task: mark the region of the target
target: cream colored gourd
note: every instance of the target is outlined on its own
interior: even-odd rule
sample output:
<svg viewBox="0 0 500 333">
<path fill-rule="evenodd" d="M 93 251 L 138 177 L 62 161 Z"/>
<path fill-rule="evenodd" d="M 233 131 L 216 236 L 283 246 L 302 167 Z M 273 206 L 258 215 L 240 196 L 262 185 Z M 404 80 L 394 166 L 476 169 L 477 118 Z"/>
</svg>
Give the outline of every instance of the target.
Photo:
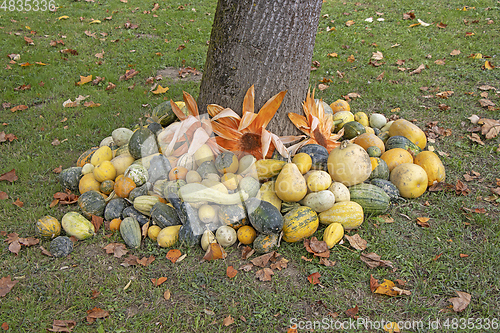
<svg viewBox="0 0 500 333">
<path fill-rule="evenodd" d="M 313 170 L 308 173 L 308 176 L 306 182 L 309 191 L 314 192 L 322 191 L 328 189 L 328 188 L 331 184 L 332 180 L 330 175 L 326 172 L 321 170 Z"/>
<path fill-rule="evenodd" d="M 201 246 L 204 251 L 206 251 L 208 247 L 209 247 L 211 243 L 217 243 L 217 241 L 216 237 L 213 233 L 213 232 L 209 230 L 205 230 L 202 235 L 201 240 Z"/>
<path fill-rule="evenodd" d="M 311 208 L 318 213 L 330 209 L 334 205 L 335 201 L 335 196 L 331 191 L 327 190 L 323 190 L 318 192 L 312 192 L 306 195 L 305 198 L 300 201 L 301 205 L 307 206 Z"/>
<path fill-rule="evenodd" d="M 416 198 L 420 196 L 424 193 L 427 188 L 428 184 L 428 177 L 426 171 L 420 166 L 416 164 L 410 163 L 406 163 L 396 166 L 391 172 L 390 177 L 390 181 L 397 187 L 399 191 L 401 196 L 405 198 Z"/>
<path fill-rule="evenodd" d="M 123 154 L 125 155 L 120 155 L 112 159 L 111 162 L 115 168 L 116 172 L 116 175 L 120 175 L 124 174 L 127 168 L 135 161 L 133 157 L 130 155 Z"/>
<path fill-rule="evenodd" d="M 184 201 L 189 202 L 202 202 L 200 201 L 212 202 L 225 205 L 229 205 L 238 204 L 248 199 L 249 195 L 243 191 L 230 194 L 226 194 L 219 191 L 215 189 L 207 187 L 201 184 L 196 183 L 192 183 L 182 186 L 179 190 L 179 195 Z"/>
<path fill-rule="evenodd" d="M 371 162 L 368 153 L 359 145 L 351 143 L 342 143 L 340 146 L 332 150 L 327 161 L 328 171 L 333 181 L 340 182 L 347 186 L 355 185 L 361 183 L 370 177 L 371 169 Z"/>
<path fill-rule="evenodd" d="M 237 240 L 237 234 L 235 230 L 232 227 L 228 226 L 222 226 L 217 229 L 216 234 L 216 238 L 218 243 L 223 247 L 227 247 L 233 245 Z"/>
<path fill-rule="evenodd" d="M 339 202 L 350 201 L 350 193 L 348 188 L 343 184 L 339 182 L 333 182 L 329 188 L 330 191 L 334 194 L 335 198 L 335 202 Z"/>
<path fill-rule="evenodd" d="M 305 180 L 298 168 L 294 163 L 286 163 L 283 168 L 279 174 L 276 180 L 275 185 L 276 194 L 281 200 L 291 202 L 297 202 L 303 199 L 307 193 L 307 185 Z"/>
</svg>

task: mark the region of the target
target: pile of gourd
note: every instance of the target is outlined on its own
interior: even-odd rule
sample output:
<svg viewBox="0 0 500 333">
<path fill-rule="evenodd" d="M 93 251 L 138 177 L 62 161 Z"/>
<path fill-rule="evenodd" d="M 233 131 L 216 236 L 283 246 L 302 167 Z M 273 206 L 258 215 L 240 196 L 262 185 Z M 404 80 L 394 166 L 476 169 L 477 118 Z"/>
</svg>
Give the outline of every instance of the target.
<svg viewBox="0 0 500 333">
<path fill-rule="evenodd" d="M 132 248 L 138 248 L 143 240 L 142 235 L 146 228 L 149 239 L 162 247 L 171 247 L 179 243 L 189 247 L 200 246 L 205 250 L 215 241 L 225 248 L 237 242 L 252 246 L 257 253 L 269 252 L 279 246 L 279 241 L 296 242 L 315 234 L 321 224 L 326 226 L 322 238 L 331 249 L 343 236 L 345 230 L 359 228 L 367 214 L 383 214 L 393 202 L 421 196 L 428 186 L 445 179 L 444 166 L 437 155 L 430 151 L 424 151 L 427 142 L 425 134 L 419 127 L 403 119 L 388 122 L 383 114 L 350 113 L 348 104 L 342 101 L 330 104 L 335 126 L 332 131 L 344 131 L 343 142 L 329 153 L 326 148 L 317 144 L 308 144 L 301 147 L 290 161 L 276 154 L 272 159 L 257 160 L 251 155 L 227 151 L 216 155 L 206 143 L 193 154 L 184 154 L 177 158 L 161 154 L 155 136 L 163 127 L 157 122 L 132 130 L 125 128 L 116 129 L 96 147 L 90 148 L 79 157 L 75 166 L 62 171 L 59 178 L 63 187 L 80 193 L 78 203 L 81 212 L 70 212 L 64 215 L 60 224 L 57 219 L 47 216 L 37 220 L 37 231 L 42 236 L 54 238 L 49 249 L 58 256 L 67 255 L 73 247 L 65 236 L 59 236 L 62 227 L 68 236 L 84 239 L 94 236 L 95 232 L 91 219 L 93 215 L 104 217 L 112 231 L 119 231 L 125 243 Z"/>
</svg>

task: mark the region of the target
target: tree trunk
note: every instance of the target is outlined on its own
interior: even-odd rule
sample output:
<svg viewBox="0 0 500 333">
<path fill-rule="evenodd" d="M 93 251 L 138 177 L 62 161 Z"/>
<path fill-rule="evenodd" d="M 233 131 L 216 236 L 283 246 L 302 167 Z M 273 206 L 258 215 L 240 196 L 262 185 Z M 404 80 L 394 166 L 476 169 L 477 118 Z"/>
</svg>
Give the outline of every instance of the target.
<svg viewBox="0 0 500 333">
<path fill-rule="evenodd" d="M 269 98 L 284 90 L 288 91 L 279 109 L 267 129 L 278 135 L 292 135 L 298 132 L 287 116 L 288 111 L 302 114 L 302 103 L 305 99 L 308 88 L 312 56 L 322 0 L 219 0 L 215 15 L 198 101 L 201 113 L 205 113 L 207 104 L 218 104 L 232 109 L 240 115 L 245 94 L 250 85 L 255 85 L 255 112 L 259 110 Z"/>
</svg>

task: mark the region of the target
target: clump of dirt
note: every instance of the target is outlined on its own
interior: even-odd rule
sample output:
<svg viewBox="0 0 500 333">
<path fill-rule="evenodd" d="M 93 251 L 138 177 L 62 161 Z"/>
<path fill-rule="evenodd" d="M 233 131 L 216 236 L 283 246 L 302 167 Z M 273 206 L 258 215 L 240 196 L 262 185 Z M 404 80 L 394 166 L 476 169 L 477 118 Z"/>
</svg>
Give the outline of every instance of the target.
<svg viewBox="0 0 500 333">
<path fill-rule="evenodd" d="M 202 74 L 194 69 L 190 71 L 186 71 L 185 69 L 181 68 L 169 67 L 165 68 L 157 71 L 156 76 L 161 75 L 164 79 L 166 78 L 170 80 L 174 83 L 181 82 L 197 82 L 201 81 Z"/>
</svg>

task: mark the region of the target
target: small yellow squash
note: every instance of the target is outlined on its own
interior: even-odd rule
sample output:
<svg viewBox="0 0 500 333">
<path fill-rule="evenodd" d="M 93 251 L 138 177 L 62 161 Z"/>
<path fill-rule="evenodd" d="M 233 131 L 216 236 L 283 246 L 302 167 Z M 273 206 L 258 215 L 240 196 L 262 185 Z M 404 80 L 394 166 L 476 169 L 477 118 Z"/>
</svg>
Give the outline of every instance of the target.
<svg viewBox="0 0 500 333">
<path fill-rule="evenodd" d="M 343 238 L 344 234 L 344 227 L 339 223 L 331 223 L 324 231 L 323 237 L 323 241 L 325 241 L 329 249 L 330 248 L 331 248 L 336 244 Z"/>
<path fill-rule="evenodd" d="M 323 212 L 319 214 L 319 219 L 322 224 L 341 223 L 345 230 L 355 229 L 359 227 L 363 222 L 364 218 L 364 214 L 363 209 L 359 204 L 353 201 L 347 201 L 343 202 L 335 203 L 330 209 Z"/>
<path fill-rule="evenodd" d="M 176 226 L 171 226 L 163 228 L 158 234 L 157 237 L 157 242 L 160 247 L 170 247 L 174 245 L 175 245 L 178 240 L 179 230 L 180 229 L 182 225 L 174 225 Z"/>
</svg>

